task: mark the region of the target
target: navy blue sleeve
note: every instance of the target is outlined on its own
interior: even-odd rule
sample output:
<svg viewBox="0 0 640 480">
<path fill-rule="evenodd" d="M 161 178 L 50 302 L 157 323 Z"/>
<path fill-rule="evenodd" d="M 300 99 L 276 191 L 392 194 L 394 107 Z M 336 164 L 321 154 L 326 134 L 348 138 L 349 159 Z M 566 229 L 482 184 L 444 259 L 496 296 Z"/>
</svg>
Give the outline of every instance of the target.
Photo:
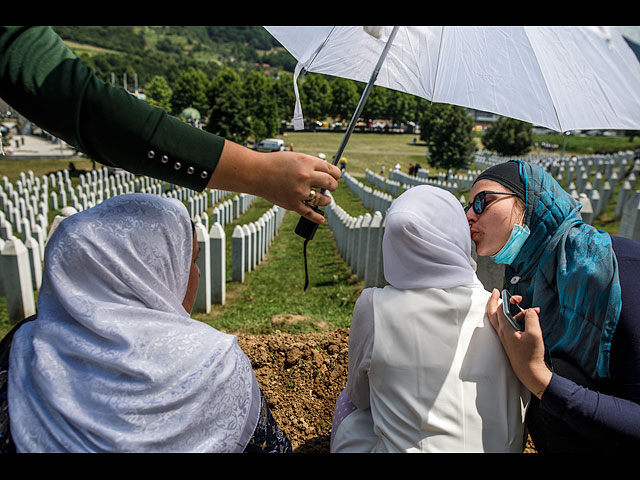
<svg viewBox="0 0 640 480">
<path fill-rule="evenodd" d="M 598 444 L 609 448 L 617 446 L 636 449 L 640 448 L 640 278 L 636 272 L 640 272 L 640 243 L 620 237 L 612 237 L 614 249 L 618 263 L 622 297 L 622 313 L 612 342 L 610 370 L 611 382 L 607 394 L 585 388 L 568 379 L 555 374 L 542 397 L 540 405 L 544 410 L 563 419 L 575 429 Z"/>
</svg>

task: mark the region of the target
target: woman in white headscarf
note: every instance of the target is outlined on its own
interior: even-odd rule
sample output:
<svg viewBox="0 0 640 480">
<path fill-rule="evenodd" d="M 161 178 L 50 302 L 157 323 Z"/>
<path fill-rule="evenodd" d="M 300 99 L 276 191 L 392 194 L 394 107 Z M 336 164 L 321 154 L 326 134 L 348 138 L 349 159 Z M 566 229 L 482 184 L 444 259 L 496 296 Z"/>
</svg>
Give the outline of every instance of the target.
<svg viewBox="0 0 640 480">
<path fill-rule="evenodd" d="M 250 362 L 237 344 L 236 338 L 190 318 L 200 273 L 195 262 L 199 251 L 187 210 L 179 201 L 146 194 L 120 195 L 62 221 L 46 247 L 43 284 L 39 295 L 37 320 L 26 322 L 13 336 L 9 366 L 8 396 L 11 437 L 18 452 L 236 452 L 260 450 L 265 443 L 265 430 L 274 434 L 273 450 L 290 450 L 289 442 L 273 422 L 257 384 Z"/>
<path fill-rule="evenodd" d="M 523 452 L 525 439 L 524 414 L 529 395 L 512 371 L 499 340 L 486 315 L 486 307 L 489 296 L 475 274 L 467 222 L 463 208 L 453 195 L 442 189 L 429 186 L 418 186 L 410 189 L 395 200 L 388 212 L 383 240 L 384 275 L 390 286 L 365 289 L 355 305 L 349 340 L 349 370 L 347 384 L 336 404 L 331 452 Z"/>
</svg>

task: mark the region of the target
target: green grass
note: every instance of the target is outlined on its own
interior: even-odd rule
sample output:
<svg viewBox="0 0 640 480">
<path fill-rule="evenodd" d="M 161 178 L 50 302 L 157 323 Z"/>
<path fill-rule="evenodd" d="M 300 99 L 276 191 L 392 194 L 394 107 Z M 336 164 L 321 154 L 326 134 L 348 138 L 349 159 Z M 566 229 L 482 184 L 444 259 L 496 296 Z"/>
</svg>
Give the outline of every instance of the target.
<svg viewBox="0 0 640 480">
<path fill-rule="evenodd" d="M 78 170 L 92 170 L 92 163 L 89 159 L 77 157 L 71 159 L 57 160 L 14 160 L 7 156 L 0 156 L 0 178 L 6 176 L 14 184 L 19 178 L 20 171 L 26 174 L 29 170 L 33 171 L 34 176 L 38 177 L 58 170 L 68 168 L 69 162 L 73 162 L 75 166 Z M 96 163 L 96 169 L 102 165 Z"/>
<path fill-rule="evenodd" d="M 347 158 L 347 172 L 363 173 L 367 168 L 378 173 L 382 164 L 386 170 L 393 167 L 396 163 L 400 163 L 403 171 L 407 173 L 409 164 L 419 163 L 426 169 L 426 146 L 421 144 L 417 135 L 401 134 L 353 134 L 349 140 L 343 156 Z M 287 132 L 286 136 L 277 137 L 284 140 L 286 145 L 294 144 L 294 150 L 314 155 L 324 153 L 328 161 L 332 160 L 345 134 L 340 133 L 326 132 L 311 133 L 307 132 Z M 412 144 L 415 137 L 416 145 Z"/>
<path fill-rule="evenodd" d="M 613 136 L 576 136 L 566 135 L 565 154 L 575 153 L 579 155 L 584 155 L 602 153 L 614 153 L 629 150 L 634 151 L 640 147 L 640 136 L 633 137 L 632 141 L 630 141 L 631 137 Z M 559 146 L 557 153 L 560 154 L 562 150 L 563 138 L 561 134 L 549 134 L 547 135 L 535 135 L 535 141 L 539 142 L 543 141 L 548 143 L 555 144 Z"/>
</svg>

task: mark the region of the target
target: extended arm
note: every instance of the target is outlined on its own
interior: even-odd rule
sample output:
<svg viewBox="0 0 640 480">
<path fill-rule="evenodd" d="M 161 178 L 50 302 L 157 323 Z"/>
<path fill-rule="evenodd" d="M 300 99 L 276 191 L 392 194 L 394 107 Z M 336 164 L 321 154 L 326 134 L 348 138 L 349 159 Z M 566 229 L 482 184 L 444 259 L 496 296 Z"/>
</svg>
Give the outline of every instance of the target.
<svg viewBox="0 0 640 480">
<path fill-rule="evenodd" d="M 320 159 L 296 152 L 259 153 L 187 124 L 121 89 L 102 82 L 64 44 L 58 35 L 49 27 L 0 27 L 0 97 L 38 126 L 69 143 L 104 165 L 119 167 L 136 174 L 148 176 L 200 191 L 207 187 L 255 194 L 317 222 L 322 222 L 324 218 L 302 203 L 312 187 L 335 191 L 340 174 L 338 168 Z M 319 195 L 318 205 L 326 205 L 331 200 L 328 196 Z"/>
</svg>

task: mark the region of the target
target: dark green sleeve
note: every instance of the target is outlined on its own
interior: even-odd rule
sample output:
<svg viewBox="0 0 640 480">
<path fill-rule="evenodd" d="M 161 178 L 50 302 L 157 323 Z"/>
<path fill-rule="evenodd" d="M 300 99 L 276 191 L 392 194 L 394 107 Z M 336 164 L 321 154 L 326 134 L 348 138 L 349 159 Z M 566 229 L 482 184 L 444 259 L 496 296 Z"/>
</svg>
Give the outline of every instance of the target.
<svg viewBox="0 0 640 480">
<path fill-rule="evenodd" d="M 145 175 L 197 190 L 204 190 L 216 166 L 224 145 L 224 139 L 194 127 L 167 114 L 164 110 L 152 106 L 121 89 L 102 82 L 66 47 L 58 35 L 50 27 L 0 27 L 0 97 L 24 116 L 40 127 L 70 144 L 102 164 L 122 168 L 135 174 Z"/>
</svg>

